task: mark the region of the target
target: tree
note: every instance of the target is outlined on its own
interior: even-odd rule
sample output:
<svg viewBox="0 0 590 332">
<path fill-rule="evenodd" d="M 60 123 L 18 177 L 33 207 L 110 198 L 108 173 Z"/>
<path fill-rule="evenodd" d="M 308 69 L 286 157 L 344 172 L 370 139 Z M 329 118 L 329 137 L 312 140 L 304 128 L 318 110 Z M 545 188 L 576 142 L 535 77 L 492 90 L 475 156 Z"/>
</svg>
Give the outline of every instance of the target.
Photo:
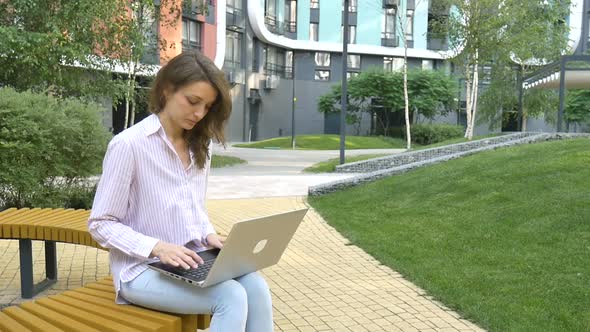
<svg viewBox="0 0 590 332">
<path fill-rule="evenodd" d="M 0 85 L 10 86 L 19 91 L 29 90 L 46 91 L 57 96 L 112 97 L 115 104 L 124 97 L 127 109 L 125 126 L 134 123 L 134 111 L 138 76 L 149 76 L 154 75 L 143 62 L 147 55 L 152 55 L 159 64 L 160 50 L 178 47 L 163 39 L 157 32 L 164 29 L 174 28 L 180 23 L 183 11 L 194 14 L 206 12 L 208 7 L 205 0 L 163 0 L 156 2 L 152 0 L 114 1 L 98 1 L 82 0 L 76 1 L 54 0 L 13 0 L 0 2 L 0 60 Z M 124 79 L 113 80 L 113 70 L 121 66 L 126 73 Z"/>
<path fill-rule="evenodd" d="M 408 64 L 407 57 L 408 47 L 408 43 L 407 32 L 414 29 L 409 25 L 413 23 L 413 18 L 409 19 L 407 15 L 402 15 L 401 11 L 397 9 L 397 16 L 399 24 L 399 30 L 402 37 L 403 44 L 404 50 L 403 65 L 402 69 L 403 75 L 404 101 L 404 113 L 406 133 L 406 139 L 407 149 L 411 149 L 411 138 L 410 115 L 410 102 L 408 96 L 408 69 L 407 71 Z M 415 3 L 416 6 L 420 4 L 420 0 Z"/>
<path fill-rule="evenodd" d="M 565 119 L 568 124 L 568 132 L 569 130 L 569 124 L 572 123 L 579 125 L 583 123 L 590 123 L 590 90 L 572 90 L 568 92 L 566 101 L 565 114 Z"/>
<path fill-rule="evenodd" d="M 12 87 L 19 91 L 29 90 L 46 91 L 59 96 L 120 96 L 122 86 L 112 82 L 110 71 L 114 66 L 111 58 L 118 50 L 118 32 L 119 26 L 118 17 L 122 11 L 124 1 L 90 1 L 12 0 L 0 2 L 0 35 L 0 84 Z M 99 53 L 103 56 L 92 56 Z"/>
<path fill-rule="evenodd" d="M 347 112 L 347 123 L 359 125 L 364 113 L 369 113 L 372 120 L 374 114 L 377 121 L 373 127 L 379 127 L 379 131 L 385 134 L 389 134 L 392 123 L 392 115 L 398 114 L 404 110 L 405 106 L 403 83 L 403 73 L 377 70 L 363 72 L 357 76 L 350 79 L 348 83 L 348 96 L 349 100 Z M 410 118 L 420 114 L 427 118 L 432 118 L 436 115 L 445 112 L 453 107 L 453 98 L 456 94 L 456 81 L 451 77 L 440 71 L 413 70 L 408 72 L 408 79 L 407 90 L 409 103 L 408 108 L 414 111 Z M 329 93 L 320 97 L 318 103 L 318 110 L 325 113 L 330 112 L 340 112 L 339 106 L 341 93 L 340 84 L 335 84 Z"/>
<path fill-rule="evenodd" d="M 518 65 L 520 77 L 524 76 L 531 68 L 554 58 L 565 49 L 567 26 L 565 22 L 569 1 L 507 0 L 502 1 L 490 0 L 445 0 L 435 4 L 451 11 L 447 21 L 440 22 L 438 29 L 448 33 L 450 47 L 459 54 L 452 60 L 462 68 L 465 79 L 467 126 L 465 136 L 471 140 L 477 112 L 479 81 L 479 73 L 484 65 L 492 67 L 492 73 L 499 73 L 496 77 L 510 77 L 510 81 L 499 82 L 489 93 L 507 96 L 505 89 L 513 89 L 517 76 L 507 75 L 502 67 Z M 490 96 L 489 100 L 498 99 Z"/>
</svg>

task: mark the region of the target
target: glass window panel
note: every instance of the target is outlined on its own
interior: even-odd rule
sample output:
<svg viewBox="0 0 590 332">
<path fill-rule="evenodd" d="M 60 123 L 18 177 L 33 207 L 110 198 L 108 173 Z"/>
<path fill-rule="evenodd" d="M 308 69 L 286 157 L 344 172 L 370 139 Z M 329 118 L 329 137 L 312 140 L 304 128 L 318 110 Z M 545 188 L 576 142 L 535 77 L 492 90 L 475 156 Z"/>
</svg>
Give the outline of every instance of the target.
<svg viewBox="0 0 590 332">
<path fill-rule="evenodd" d="M 349 43 L 354 44 L 356 43 L 356 26 L 349 26 Z"/>
<path fill-rule="evenodd" d="M 266 0 L 266 14 L 268 15 L 275 16 L 276 14 L 276 0 Z"/>
<path fill-rule="evenodd" d="M 319 0 L 311 0 L 310 3 L 310 8 L 319 8 Z"/>
<path fill-rule="evenodd" d="M 347 72 L 347 79 L 351 79 L 350 78 L 359 76 L 360 73 L 358 72 Z"/>
<path fill-rule="evenodd" d="M 315 80 L 320 80 L 325 81 L 330 80 L 330 71 L 328 70 L 316 70 L 315 73 Z"/>
<path fill-rule="evenodd" d="M 183 40 L 188 40 L 188 22 L 187 20 L 183 20 L 182 23 L 182 28 Z"/>
<path fill-rule="evenodd" d="M 384 66 L 384 70 L 391 71 L 392 71 L 393 59 L 392 57 L 384 57 L 383 62 Z"/>
<path fill-rule="evenodd" d="M 287 51 L 286 54 L 286 66 L 291 67 L 293 66 L 293 51 Z"/>
<path fill-rule="evenodd" d="M 411 36 L 413 35 L 413 17 L 414 11 L 412 10 L 407 10 L 407 14 L 406 31 L 406 35 Z"/>
<path fill-rule="evenodd" d="M 348 58 L 347 65 L 349 68 L 360 69 L 360 65 L 361 57 L 360 55 L 348 55 Z"/>
<path fill-rule="evenodd" d="M 324 52 L 316 52 L 315 55 L 315 60 L 316 66 L 322 66 L 326 67 L 330 66 L 330 53 Z"/>
<path fill-rule="evenodd" d="M 188 21 L 191 23 L 189 24 L 190 28 L 189 30 L 190 40 L 192 42 L 198 42 L 198 35 L 197 22 L 195 21 Z"/>
<path fill-rule="evenodd" d="M 318 32 L 319 34 L 318 27 L 318 23 L 310 23 L 310 27 L 309 32 L 310 30 L 309 40 L 314 41 L 318 41 Z"/>
<path fill-rule="evenodd" d="M 422 69 L 425 70 L 432 70 L 433 68 L 433 60 L 424 59 L 423 61 L 422 59 Z"/>
</svg>

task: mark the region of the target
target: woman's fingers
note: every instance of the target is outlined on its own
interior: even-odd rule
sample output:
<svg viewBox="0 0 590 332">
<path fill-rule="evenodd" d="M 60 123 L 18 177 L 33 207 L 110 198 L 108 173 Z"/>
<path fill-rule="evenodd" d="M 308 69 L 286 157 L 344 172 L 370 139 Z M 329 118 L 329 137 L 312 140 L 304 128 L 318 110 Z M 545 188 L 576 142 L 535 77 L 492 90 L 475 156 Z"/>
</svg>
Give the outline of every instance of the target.
<svg viewBox="0 0 590 332">
<path fill-rule="evenodd" d="M 194 251 L 184 247 L 184 253 L 190 257 L 192 261 L 196 263 L 197 264 L 203 264 L 204 262 L 202 258 Z"/>
</svg>

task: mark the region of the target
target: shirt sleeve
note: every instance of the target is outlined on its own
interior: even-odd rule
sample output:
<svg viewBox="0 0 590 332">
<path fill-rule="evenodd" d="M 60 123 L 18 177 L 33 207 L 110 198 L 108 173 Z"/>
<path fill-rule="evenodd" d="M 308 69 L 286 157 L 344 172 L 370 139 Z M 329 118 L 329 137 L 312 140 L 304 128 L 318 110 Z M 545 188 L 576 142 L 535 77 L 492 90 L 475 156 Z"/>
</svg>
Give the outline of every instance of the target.
<svg viewBox="0 0 590 332">
<path fill-rule="evenodd" d="M 128 142 L 116 136 L 109 144 L 103 163 L 103 172 L 99 182 L 88 224 L 89 233 L 96 242 L 105 248 L 116 249 L 127 255 L 146 260 L 150 255 L 153 248 L 159 240 L 145 235 L 133 230 L 132 225 L 126 225 L 120 222 L 126 217 L 129 205 L 129 195 L 134 173 L 135 162 L 133 152 Z"/>
<path fill-rule="evenodd" d="M 201 224 L 201 232 L 202 236 L 201 242 L 206 245 L 207 245 L 206 239 L 208 235 L 216 232 L 214 228 L 209 219 L 207 211 L 205 205 L 205 200 L 200 203 L 204 205 L 202 207 L 205 212 L 205 220 Z M 208 185 L 208 181 L 211 167 L 211 160 L 213 156 L 213 144 L 212 139 L 209 143 L 208 152 L 210 157 L 207 161 L 205 167 L 206 174 L 205 187 L 205 197 L 206 195 L 206 189 Z"/>
</svg>

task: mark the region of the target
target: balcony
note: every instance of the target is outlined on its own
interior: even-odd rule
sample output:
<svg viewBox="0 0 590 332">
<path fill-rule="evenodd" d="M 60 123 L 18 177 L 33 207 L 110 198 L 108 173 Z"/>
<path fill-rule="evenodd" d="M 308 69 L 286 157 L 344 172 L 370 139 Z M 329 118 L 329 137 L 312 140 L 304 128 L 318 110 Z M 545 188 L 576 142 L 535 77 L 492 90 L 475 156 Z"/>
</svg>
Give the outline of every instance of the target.
<svg viewBox="0 0 590 332">
<path fill-rule="evenodd" d="M 439 34 L 428 34 L 427 37 L 427 49 L 432 50 L 440 50 L 444 51 L 448 50 L 448 42 L 446 36 L 443 36 Z"/>
<path fill-rule="evenodd" d="M 265 24 L 269 31 L 276 34 L 283 35 L 285 30 L 284 24 L 276 20 L 276 17 L 270 15 L 266 15 L 265 18 Z"/>
<path fill-rule="evenodd" d="M 383 8 L 398 8 L 399 6 L 400 1 L 398 0 L 383 0 Z"/>
<path fill-rule="evenodd" d="M 395 33 L 386 32 L 382 32 L 381 35 L 381 44 L 382 46 L 391 47 L 397 47 L 398 45 L 398 40 L 396 37 Z"/>
<path fill-rule="evenodd" d="M 287 79 L 291 79 L 293 76 L 293 68 L 290 66 L 281 65 L 272 63 L 266 63 L 264 67 L 264 74 L 274 76 L 278 76 Z"/>
<path fill-rule="evenodd" d="M 296 33 L 297 31 L 297 22 L 295 21 L 285 21 L 284 24 L 286 28 L 286 31 L 292 33 Z"/>
<path fill-rule="evenodd" d="M 231 30 L 240 32 L 244 30 L 245 25 L 245 21 L 242 9 L 231 7 L 233 6 L 226 6 L 226 28 Z"/>
</svg>

